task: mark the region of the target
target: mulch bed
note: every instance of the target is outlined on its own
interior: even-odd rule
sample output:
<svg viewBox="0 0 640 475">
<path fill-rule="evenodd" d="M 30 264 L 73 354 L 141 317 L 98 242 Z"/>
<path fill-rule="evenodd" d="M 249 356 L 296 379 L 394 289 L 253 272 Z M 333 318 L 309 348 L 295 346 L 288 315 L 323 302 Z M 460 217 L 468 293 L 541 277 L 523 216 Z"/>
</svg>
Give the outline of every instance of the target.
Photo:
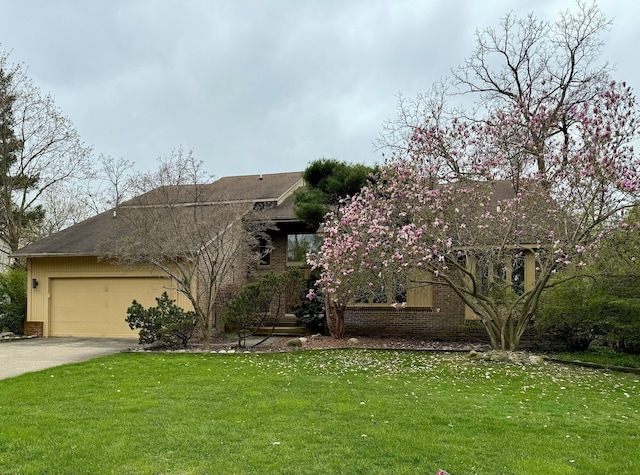
<svg viewBox="0 0 640 475">
<path fill-rule="evenodd" d="M 449 341 L 425 340 L 409 338 L 359 337 L 338 339 L 328 336 L 313 336 L 305 338 L 301 346 L 289 346 L 289 342 L 295 338 L 280 337 L 271 339 L 255 349 L 259 351 L 295 351 L 303 349 L 331 349 L 354 348 L 400 350 L 425 351 L 457 351 L 464 352 L 473 350 L 480 351 L 490 350 L 491 346 L 483 343 L 458 341 L 454 342 Z"/>
<path fill-rule="evenodd" d="M 481 351 L 487 351 L 491 349 L 490 344 L 467 341 L 445 341 L 409 338 L 387 337 L 347 337 L 339 339 L 323 335 L 314 335 L 302 338 L 274 336 L 256 346 L 254 345 L 264 337 L 252 337 L 247 339 L 245 348 L 238 347 L 238 340 L 227 337 L 213 337 L 209 352 L 215 353 L 240 352 L 288 352 L 304 350 L 337 349 L 354 348 L 417 351 L 444 351 L 467 352 L 472 350 Z M 202 345 L 197 343 L 186 349 L 167 348 L 159 345 L 149 345 L 137 348 L 133 351 L 147 351 L 160 352 L 164 351 L 177 352 L 202 352 Z M 294 345 L 289 343 L 298 339 L 300 344 Z"/>
</svg>

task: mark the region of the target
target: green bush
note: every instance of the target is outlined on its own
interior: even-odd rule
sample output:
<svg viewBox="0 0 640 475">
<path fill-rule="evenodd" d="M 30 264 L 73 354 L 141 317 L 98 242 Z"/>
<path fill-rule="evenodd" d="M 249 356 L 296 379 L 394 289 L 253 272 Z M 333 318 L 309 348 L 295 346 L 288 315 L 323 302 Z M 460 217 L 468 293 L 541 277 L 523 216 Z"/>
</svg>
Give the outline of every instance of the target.
<svg viewBox="0 0 640 475">
<path fill-rule="evenodd" d="M 241 348 L 245 345 L 246 337 L 255 334 L 264 323 L 268 315 L 271 314 L 274 326 L 285 311 L 285 305 L 290 295 L 297 295 L 304 283 L 301 271 L 296 268 L 285 272 L 275 273 L 271 272 L 263 275 L 257 280 L 246 285 L 233 297 L 226 302 L 223 314 L 226 328 L 236 332 L 238 336 L 238 344 Z"/>
<path fill-rule="evenodd" d="M 608 345 L 612 350 L 635 354 L 640 354 L 640 298 L 627 298 L 625 299 L 612 299 L 607 302 L 602 311 L 602 316 L 599 326 L 599 331 L 603 336 Z"/>
<path fill-rule="evenodd" d="M 639 278 L 631 273 L 622 275 L 602 275 L 597 278 L 578 277 L 547 290 L 543 296 L 535 323 L 538 344 L 546 349 L 565 351 L 585 351 L 593 341 L 608 345 L 612 350 L 629 353 L 640 354 L 640 298 L 637 297 L 640 292 Z"/>
<path fill-rule="evenodd" d="M 238 335 L 238 347 L 245 347 L 247 337 L 255 334 L 263 324 L 271 309 L 272 302 L 277 294 L 280 301 L 280 291 L 276 287 L 277 274 L 269 273 L 257 281 L 249 283 L 232 297 L 226 301 L 223 312 L 223 318 L 226 330 L 234 332 Z"/>
<path fill-rule="evenodd" d="M 131 329 L 140 329 L 138 341 L 142 344 L 150 344 L 155 343 L 172 347 L 181 346 L 186 349 L 196 329 L 196 314 L 192 311 L 186 311 L 175 305 L 175 301 L 169 298 L 165 291 L 161 297 L 156 298 L 157 306 L 146 309 L 134 299 L 125 319 Z"/>
<path fill-rule="evenodd" d="M 563 283 L 549 289 L 543 294 L 535 322 L 535 327 L 538 343 L 546 349 L 574 351 L 585 351 L 598 336 L 597 327 L 605 301 L 605 297 L 594 279 L 583 277 L 576 278 Z"/>
<path fill-rule="evenodd" d="M 319 277 L 314 271 L 306 281 L 300 295 L 300 304 L 293 308 L 293 312 L 296 316 L 298 323 L 304 325 L 313 333 L 328 333 L 323 300 L 317 296 L 316 298 L 312 299 L 307 298 L 310 289 L 317 290 L 316 282 Z"/>
<path fill-rule="evenodd" d="M 26 292 L 27 294 L 26 273 L 23 269 L 14 268 L 0 274 L 0 331 L 10 331 L 21 336 L 24 332 L 24 323 L 26 315 Z"/>
</svg>

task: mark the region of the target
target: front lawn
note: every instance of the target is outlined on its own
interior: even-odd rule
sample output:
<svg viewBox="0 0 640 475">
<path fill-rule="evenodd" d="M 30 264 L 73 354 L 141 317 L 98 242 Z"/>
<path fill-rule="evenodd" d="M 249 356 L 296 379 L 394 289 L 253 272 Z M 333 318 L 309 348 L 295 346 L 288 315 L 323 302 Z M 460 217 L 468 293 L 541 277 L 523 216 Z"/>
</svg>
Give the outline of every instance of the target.
<svg viewBox="0 0 640 475">
<path fill-rule="evenodd" d="M 0 473 L 41 474 L 348 474 L 435 474 L 439 467 L 453 474 L 597 474 L 640 473 L 640 380 L 636 375 L 552 364 L 522 367 L 514 364 L 472 360 L 467 355 L 363 350 L 337 350 L 271 354 L 122 354 L 0 381 Z"/>
</svg>

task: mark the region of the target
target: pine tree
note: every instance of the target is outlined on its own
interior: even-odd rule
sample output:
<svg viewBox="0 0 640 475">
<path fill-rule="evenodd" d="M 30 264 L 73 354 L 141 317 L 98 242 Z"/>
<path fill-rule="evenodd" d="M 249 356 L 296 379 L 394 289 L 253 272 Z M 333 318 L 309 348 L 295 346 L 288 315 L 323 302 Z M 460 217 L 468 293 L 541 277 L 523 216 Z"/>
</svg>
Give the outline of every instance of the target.
<svg viewBox="0 0 640 475">
<path fill-rule="evenodd" d="M 37 186 L 39 179 L 38 175 L 27 176 L 23 173 L 15 171 L 15 166 L 18 161 L 23 149 L 23 143 L 15 134 L 14 106 L 18 98 L 13 91 L 14 71 L 10 71 L 0 68 L 0 237 L 11 251 L 16 250 L 20 245 L 25 230 L 30 229 L 40 224 L 45 216 L 41 206 L 35 206 L 29 209 L 15 205 L 14 196 L 16 191 L 27 192 Z"/>
</svg>

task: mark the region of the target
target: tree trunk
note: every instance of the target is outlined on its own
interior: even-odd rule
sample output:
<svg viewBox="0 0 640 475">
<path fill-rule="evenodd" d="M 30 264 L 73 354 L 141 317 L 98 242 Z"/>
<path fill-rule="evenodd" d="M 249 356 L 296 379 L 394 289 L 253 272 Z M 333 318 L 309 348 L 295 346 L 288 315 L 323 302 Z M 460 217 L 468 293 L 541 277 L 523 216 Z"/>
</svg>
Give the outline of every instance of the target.
<svg viewBox="0 0 640 475">
<path fill-rule="evenodd" d="M 520 342 L 520 338 L 524 331 L 521 327 L 523 325 L 519 320 L 515 325 L 512 316 L 505 317 L 501 315 L 495 318 L 500 320 L 493 325 L 494 319 L 483 317 L 482 322 L 490 339 L 492 347 L 496 350 L 505 351 L 517 351 Z"/>
<path fill-rule="evenodd" d="M 327 325 L 331 336 L 335 338 L 343 338 L 345 330 L 344 321 L 346 310 L 346 305 L 339 303 L 332 303 L 328 297 L 325 302 Z"/>
<path fill-rule="evenodd" d="M 208 351 L 210 348 L 210 332 L 211 324 L 209 315 L 200 315 L 201 329 L 201 336 L 203 348 L 204 351 Z"/>
<path fill-rule="evenodd" d="M 336 306 L 335 311 L 336 315 L 335 330 L 334 338 L 343 338 L 345 331 L 344 319 L 346 311 L 346 307 L 341 305 L 340 306 Z"/>
</svg>

